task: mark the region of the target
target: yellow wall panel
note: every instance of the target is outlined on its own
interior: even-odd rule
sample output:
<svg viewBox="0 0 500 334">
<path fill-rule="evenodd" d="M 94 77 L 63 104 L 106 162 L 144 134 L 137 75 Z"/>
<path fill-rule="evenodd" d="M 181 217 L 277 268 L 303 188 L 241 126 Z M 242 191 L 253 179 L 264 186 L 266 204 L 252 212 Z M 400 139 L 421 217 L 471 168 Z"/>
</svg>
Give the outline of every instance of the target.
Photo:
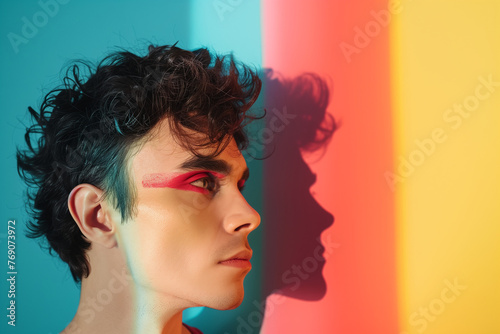
<svg viewBox="0 0 500 334">
<path fill-rule="evenodd" d="M 391 28 L 392 62 L 392 84 L 395 127 L 395 161 L 393 174 L 387 184 L 394 186 L 397 201 L 400 326 L 402 333 L 500 333 L 500 216 L 500 1 L 403 1 L 403 11 L 394 20 Z"/>
</svg>

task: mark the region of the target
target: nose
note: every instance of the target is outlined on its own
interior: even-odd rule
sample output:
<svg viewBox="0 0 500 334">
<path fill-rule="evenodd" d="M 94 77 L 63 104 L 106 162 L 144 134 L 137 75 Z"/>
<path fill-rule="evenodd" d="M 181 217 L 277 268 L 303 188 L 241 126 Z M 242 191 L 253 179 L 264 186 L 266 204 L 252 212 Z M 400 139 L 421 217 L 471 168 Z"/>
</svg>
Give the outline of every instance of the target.
<svg viewBox="0 0 500 334">
<path fill-rule="evenodd" d="M 224 217 L 224 227 L 227 232 L 231 234 L 238 233 L 243 233 L 248 234 L 257 228 L 260 224 L 261 219 L 259 214 L 246 200 L 240 192 L 238 195 L 233 196 L 225 209 L 226 211 Z"/>
</svg>

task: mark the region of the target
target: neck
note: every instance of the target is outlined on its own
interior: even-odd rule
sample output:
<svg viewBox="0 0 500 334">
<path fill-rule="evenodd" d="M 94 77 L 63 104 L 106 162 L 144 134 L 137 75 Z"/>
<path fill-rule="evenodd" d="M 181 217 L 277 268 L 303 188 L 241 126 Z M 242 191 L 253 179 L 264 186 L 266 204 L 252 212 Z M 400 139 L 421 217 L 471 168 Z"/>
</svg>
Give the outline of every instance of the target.
<svg viewBox="0 0 500 334">
<path fill-rule="evenodd" d="M 133 280 L 124 261 L 108 261 L 101 263 L 92 259 L 93 266 L 89 277 L 82 279 L 80 301 L 75 317 L 61 334 L 86 333 L 132 334 L 140 333 L 163 334 L 186 334 L 190 332 L 182 324 L 182 312 L 185 307 L 181 307 L 180 302 L 172 297 L 162 295 L 160 299 L 154 291 L 137 286 Z"/>
<path fill-rule="evenodd" d="M 155 293 L 147 289 L 136 289 L 136 306 L 134 310 L 135 324 L 134 333 L 156 333 L 167 334 L 188 333 L 182 325 L 182 312 L 184 308 L 181 307 L 179 301 L 176 301 L 175 298 L 162 296 L 160 301 Z"/>
</svg>

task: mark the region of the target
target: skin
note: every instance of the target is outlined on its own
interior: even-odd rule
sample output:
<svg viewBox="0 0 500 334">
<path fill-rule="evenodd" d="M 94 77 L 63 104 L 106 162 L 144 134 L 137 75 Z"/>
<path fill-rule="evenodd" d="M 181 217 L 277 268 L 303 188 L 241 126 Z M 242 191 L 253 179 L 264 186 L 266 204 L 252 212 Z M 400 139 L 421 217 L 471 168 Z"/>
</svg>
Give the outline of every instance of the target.
<svg viewBox="0 0 500 334">
<path fill-rule="evenodd" d="M 192 166 L 188 169 L 181 167 L 188 161 L 193 161 L 193 155 L 174 140 L 170 133 L 167 121 L 157 124 L 154 136 L 140 146 L 135 154 L 130 157 L 128 166 L 131 183 L 135 190 L 135 217 L 122 223 L 120 215 L 107 200 L 102 200 L 102 190 L 88 184 L 81 184 L 74 188 L 69 197 L 68 204 L 72 215 L 85 237 L 91 242 L 92 246 L 87 253 L 91 266 L 90 276 L 82 280 L 80 303 L 76 314 L 70 325 L 61 333 L 122 333 L 190 333 L 182 324 L 182 311 L 188 307 L 205 306 L 222 310 L 235 308 L 241 303 L 244 295 L 243 280 L 251 267 L 245 265 L 240 267 L 219 263 L 241 252 L 252 253 L 246 237 L 260 224 L 260 216 L 246 201 L 240 190 L 248 173 L 246 163 L 233 140 L 221 154 L 215 158 L 219 163 L 209 165 L 209 169 Z M 191 178 L 188 185 L 180 181 L 178 175 L 198 170 L 200 174 Z M 151 187 L 151 175 L 161 175 L 163 182 Z M 210 167 L 224 164 L 226 168 L 210 174 Z M 164 182 L 178 177 L 173 186 Z"/>
</svg>

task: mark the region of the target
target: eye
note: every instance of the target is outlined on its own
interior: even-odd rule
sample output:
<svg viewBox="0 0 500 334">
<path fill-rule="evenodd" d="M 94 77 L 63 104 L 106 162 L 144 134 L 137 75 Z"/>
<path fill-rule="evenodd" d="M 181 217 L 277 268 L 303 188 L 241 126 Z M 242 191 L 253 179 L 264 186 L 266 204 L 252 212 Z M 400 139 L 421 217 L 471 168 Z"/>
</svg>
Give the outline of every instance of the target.
<svg viewBox="0 0 500 334">
<path fill-rule="evenodd" d="M 214 175 L 210 174 L 202 174 L 203 176 L 191 182 L 190 184 L 196 187 L 200 188 L 205 189 L 209 192 L 217 192 L 219 188 L 218 180 L 217 179 Z"/>
</svg>

